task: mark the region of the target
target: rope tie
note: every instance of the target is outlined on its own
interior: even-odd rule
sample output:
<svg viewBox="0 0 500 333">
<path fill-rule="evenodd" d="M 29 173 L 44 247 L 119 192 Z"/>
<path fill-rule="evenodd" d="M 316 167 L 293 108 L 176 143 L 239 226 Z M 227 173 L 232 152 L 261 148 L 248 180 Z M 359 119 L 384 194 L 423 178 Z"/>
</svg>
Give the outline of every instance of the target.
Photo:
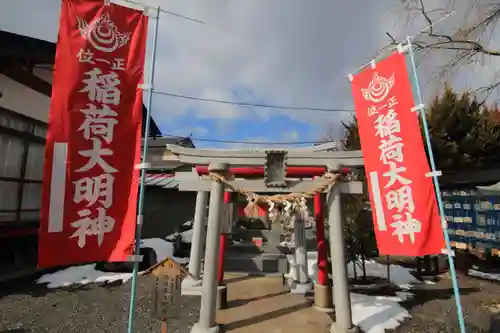
<svg viewBox="0 0 500 333">
<path fill-rule="evenodd" d="M 260 195 L 243 188 L 237 188 L 233 182 L 228 180 L 223 174 L 214 172 L 209 172 L 209 179 L 220 182 L 233 191 L 240 193 L 246 197 L 250 203 L 251 200 L 255 204 L 273 202 L 273 203 L 294 202 L 298 202 L 301 198 L 308 199 L 313 198 L 318 193 L 322 193 L 330 186 L 336 183 L 342 175 L 328 172 L 323 175 L 324 182 L 320 185 L 306 192 L 298 193 L 267 195 Z"/>
</svg>

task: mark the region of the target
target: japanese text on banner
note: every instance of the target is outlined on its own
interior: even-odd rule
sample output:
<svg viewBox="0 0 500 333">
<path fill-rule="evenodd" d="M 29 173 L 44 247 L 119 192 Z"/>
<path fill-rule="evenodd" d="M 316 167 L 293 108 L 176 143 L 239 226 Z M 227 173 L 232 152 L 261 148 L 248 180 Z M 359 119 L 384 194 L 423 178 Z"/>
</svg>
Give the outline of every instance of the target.
<svg viewBox="0 0 500 333">
<path fill-rule="evenodd" d="M 136 216 L 139 171 L 134 167 L 140 160 L 142 108 L 142 91 L 137 87 L 143 81 L 148 17 L 141 11 L 100 1 L 74 0 L 62 0 L 52 97 L 46 146 L 38 258 L 38 267 L 47 267 L 77 263 L 103 261 L 117 262 L 126 261 L 133 247 Z"/>
<path fill-rule="evenodd" d="M 361 142 L 368 182 L 377 242 L 380 252 L 384 254 L 417 255 L 440 253 L 443 248 L 443 237 L 432 180 L 426 176 L 429 170 L 421 136 L 417 113 L 411 111 L 413 107 L 413 99 L 403 54 L 396 53 L 377 63 L 376 68 L 365 69 L 353 78 L 353 92 Z"/>
<path fill-rule="evenodd" d="M 75 171 L 81 177 L 74 182 L 75 187 L 73 200 L 76 205 L 86 201 L 86 207 L 77 211 L 80 219 L 70 224 L 77 229 L 70 238 L 77 238 L 78 246 L 82 248 L 86 243 L 86 236 L 97 236 L 98 245 L 102 244 L 105 234 L 113 231 L 115 224 L 115 219 L 107 214 L 107 210 L 113 205 L 113 197 L 115 177 L 113 175 L 118 170 L 106 161 L 106 157 L 113 155 L 113 151 L 110 147 L 114 139 L 114 129 L 118 122 L 116 118 L 117 114 L 111 107 L 120 105 L 120 80 L 117 71 L 127 70 L 123 67 L 125 61 L 121 58 L 116 58 L 111 60 L 96 58 L 91 50 L 80 49 L 79 53 L 76 55 L 80 63 L 94 65 L 98 63 L 108 64 L 109 70 L 106 74 L 97 66 L 85 72 L 86 77 L 82 80 L 83 88 L 78 92 L 86 94 L 89 101 L 85 108 L 79 110 L 84 114 L 85 120 L 77 130 L 82 133 L 84 139 L 92 142 L 92 148 L 88 150 L 82 150 L 77 153 L 87 159 L 87 163 Z M 94 168 L 98 168 L 102 172 L 99 176 L 89 177 L 84 173 Z"/>
<path fill-rule="evenodd" d="M 400 135 L 401 131 L 401 126 L 398 117 L 397 107 L 398 103 L 395 96 L 390 96 L 390 91 L 394 83 L 394 74 L 388 80 L 375 73 L 373 83 L 368 89 L 362 90 L 364 96 L 368 101 L 384 103 L 382 106 L 370 105 L 368 109 L 368 114 L 373 121 L 373 126 L 375 131 L 375 135 L 379 140 L 379 159 L 385 169 L 382 175 L 386 181 L 381 192 L 385 206 L 392 214 L 386 218 L 391 221 L 390 226 L 393 228 L 392 235 L 396 235 L 400 243 L 404 243 L 406 235 L 410 242 L 414 244 L 416 235 L 421 231 L 421 222 L 413 217 L 413 213 L 415 209 L 415 205 L 412 194 L 412 180 L 408 179 L 404 175 L 407 170 L 405 166 L 404 143 Z M 371 88 L 381 85 L 383 93 L 378 93 Z"/>
</svg>

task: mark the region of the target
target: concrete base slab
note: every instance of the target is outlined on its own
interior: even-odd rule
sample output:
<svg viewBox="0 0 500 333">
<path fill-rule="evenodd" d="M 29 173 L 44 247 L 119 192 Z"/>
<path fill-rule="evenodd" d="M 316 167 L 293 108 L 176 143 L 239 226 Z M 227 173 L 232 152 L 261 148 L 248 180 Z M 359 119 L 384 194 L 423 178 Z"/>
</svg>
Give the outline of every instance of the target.
<svg viewBox="0 0 500 333">
<path fill-rule="evenodd" d="M 360 327 L 354 326 L 349 329 L 341 328 L 336 324 L 338 323 L 332 323 L 329 331 L 331 333 L 362 333 L 361 329 L 359 328 Z"/>
<path fill-rule="evenodd" d="M 197 323 L 192 327 L 191 332 L 192 333 L 217 333 L 221 332 L 220 326 L 218 325 L 209 328 L 203 327 L 199 324 L 201 323 Z"/>
<path fill-rule="evenodd" d="M 309 293 L 313 290 L 313 284 L 310 282 L 306 283 L 295 283 L 291 286 L 290 293 L 290 294 L 295 295 L 305 295 Z"/>
</svg>

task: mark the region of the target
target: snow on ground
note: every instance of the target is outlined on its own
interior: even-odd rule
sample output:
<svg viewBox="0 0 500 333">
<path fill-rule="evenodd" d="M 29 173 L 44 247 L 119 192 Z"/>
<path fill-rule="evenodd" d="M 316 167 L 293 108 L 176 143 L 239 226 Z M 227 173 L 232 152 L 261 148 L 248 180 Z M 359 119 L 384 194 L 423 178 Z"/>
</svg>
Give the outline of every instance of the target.
<svg viewBox="0 0 500 333">
<path fill-rule="evenodd" d="M 362 329 L 366 333 L 385 333 L 386 330 L 390 329 L 394 329 L 398 327 L 404 319 L 410 317 L 410 313 L 398 303 L 406 299 L 404 297 L 372 296 L 354 293 L 351 293 L 351 299 L 353 319 L 353 323 Z"/>
<path fill-rule="evenodd" d="M 47 283 L 47 288 L 54 288 L 67 287 L 76 284 L 82 285 L 94 283 L 114 282 L 120 280 L 124 282 L 128 281 L 132 276 L 132 273 L 123 273 L 103 272 L 95 269 L 96 264 L 86 264 L 88 265 L 74 266 L 52 273 L 41 276 L 36 282 L 40 284 Z"/>
<path fill-rule="evenodd" d="M 372 296 L 355 293 L 351 293 L 351 298 L 354 323 L 367 333 L 383 333 L 388 329 L 394 329 L 406 318 L 411 316 L 399 303 L 413 296 L 410 292 L 397 292 L 397 296 Z M 132 278 L 132 273 L 117 273 L 97 271 L 94 264 L 89 264 L 78 266 L 70 267 L 51 274 L 45 274 L 36 283 L 47 283 L 48 288 L 66 287 L 75 284 L 82 284 L 111 282 L 121 280 L 125 282 Z M 418 280 L 411 275 L 409 269 L 396 265 L 391 265 L 391 282 L 403 289 L 409 290 L 412 284 L 417 284 Z M 174 247 L 172 243 L 162 239 L 155 238 L 142 240 L 141 247 L 148 247 L 154 249 L 159 262 L 169 256 L 173 257 Z M 387 266 L 368 259 L 366 265 L 367 276 L 387 279 Z M 317 252 L 308 252 L 308 268 L 311 279 L 316 282 L 317 276 Z M 295 259 L 293 255 L 288 255 L 290 270 L 286 276 L 293 277 L 295 273 Z M 181 233 L 183 242 L 191 243 L 192 235 L 192 230 L 188 230 Z M 354 276 L 353 263 L 348 263 L 348 273 L 350 277 Z M 187 263 L 187 258 L 173 258 L 175 260 L 182 263 Z M 178 234 L 174 234 L 165 238 L 173 242 Z M 192 227 L 192 221 L 187 221 L 184 226 Z M 485 275 L 494 276 L 490 274 L 473 271 Z M 500 274 L 495 278 L 500 281 Z M 360 267 L 357 272 L 361 272 Z"/>
<path fill-rule="evenodd" d="M 192 228 L 181 233 L 182 237 L 182 241 L 185 243 L 190 243 L 192 242 L 193 232 Z"/>
<path fill-rule="evenodd" d="M 389 269 L 390 275 L 390 282 L 395 285 L 396 285 L 402 289 L 411 289 L 412 285 L 420 283 L 420 281 L 413 276 L 407 268 L 397 265 L 390 265 Z M 370 277 L 378 277 L 384 279 L 388 279 L 387 270 L 388 269 L 387 265 L 378 263 L 372 260 L 365 260 L 366 274 Z M 348 273 L 350 277 L 354 277 L 354 265 L 351 261 L 348 265 Z M 358 263 L 357 271 L 359 275 L 361 271 L 361 263 Z"/>
<path fill-rule="evenodd" d="M 474 269 L 470 269 L 468 272 L 469 275 L 472 276 L 484 279 L 496 281 L 500 281 L 500 274 L 498 273 L 490 273 L 482 272 L 478 270 Z"/>
<path fill-rule="evenodd" d="M 409 269 L 396 265 L 390 265 L 390 273 L 391 283 L 403 289 L 410 289 L 412 284 L 416 284 L 420 282 L 411 274 Z M 371 260 L 365 260 L 366 273 L 368 277 L 377 277 L 387 279 L 387 265 L 381 264 Z M 308 273 L 313 282 L 317 282 L 317 276 L 318 272 L 317 267 L 317 252 L 312 251 L 307 252 L 308 260 Z M 290 269 L 287 275 L 288 278 L 295 276 L 295 268 L 296 268 L 294 255 L 287 255 Z M 348 274 L 350 278 L 354 277 L 354 269 L 353 264 L 351 261 L 348 265 Z M 360 262 L 357 269 L 359 275 L 361 271 Z"/>
<path fill-rule="evenodd" d="M 119 280 L 126 282 L 132 277 L 132 273 L 125 273 L 103 272 L 96 269 L 96 264 L 85 264 L 87 265 L 74 266 L 52 273 L 41 276 L 37 281 L 37 283 L 47 283 L 47 288 L 53 288 L 66 287 L 75 284 L 85 285 L 86 284 L 95 283 L 114 282 Z M 156 253 L 158 263 L 168 257 L 171 257 L 176 261 L 180 263 L 187 263 L 187 258 L 177 258 L 173 257 L 174 249 L 173 244 L 159 238 L 155 238 L 151 239 L 145 239 L 141 241 L 141 248 L 152 248 Z"/>
<path fill-rule="evenodd" d="M 182 241 L 185 243 L 191 243 L 192 241 L 193 230 L 191 229 L 190 229 L 180 233 L 175 233 L 167 236 L 167 237 L 164 238 L 169 241 L 175 241 L 176 237 L 180 234 L 182 237 Z"/>
<path fill-rule="evenodd" d="M 353 317 L 353 322 L 362 329 L 366 333 L 383 333 L 388 329 L 393 329 L 399 326 L 404 319 L 411 316 L 407 310 L 398 303 L 413 297 L 413 294 L 404 291 L 398 292 L 396 297 L 382 296 L 372 296 L 355 293 L 351 293 L 351 297 Z M 409 269 L 396 265 L 390 265 L 390 272 L 391 282 L 403 289 L 409 290 L 413 284 L 420 283 L 411 273 Z M 366 260 L 365 263 L 367 276 L 387 279 L 387 266 L 376 262 L 372 260 Z M 317 278 L 317 253 L 312 251 L 307 253 L 308 259 L 308 272 L 312 281 L 316 282 Z M 288 278 L 294 277 L 296 268 L 294 255 L 287 255 L 290 269 L 287 275 Z M 350 278 L 354 277 L 353 262 L 348 263 L 348 274 Z M 360 266 L 357 270 L 361 272 Z"/>
</svg>

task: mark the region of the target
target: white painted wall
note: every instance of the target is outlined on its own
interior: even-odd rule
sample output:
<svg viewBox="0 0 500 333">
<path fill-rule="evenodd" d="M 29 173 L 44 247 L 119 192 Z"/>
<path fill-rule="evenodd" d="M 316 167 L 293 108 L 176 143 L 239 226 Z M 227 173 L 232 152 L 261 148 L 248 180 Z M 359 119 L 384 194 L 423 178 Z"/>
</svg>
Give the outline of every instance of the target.
<svg viewBox="0 0 500 333">
<path fill-rule="evenodd" d="M 50 98 L 15 81 L 5 76 L 0 74 L 0 89 L 4 95 L 0 99 L 0 106 L 5 108 L 30 117 L 46 122 L 48 121 L 48 117 L 50 105 Z"/>
<path fill-rule="evenodd" d="M 53 69 L 48 67 L 35 67 L 33 70 L 33 74 L 39 78 L 51 84 L 52 84 L 53 73 Z"/>
</svg>

